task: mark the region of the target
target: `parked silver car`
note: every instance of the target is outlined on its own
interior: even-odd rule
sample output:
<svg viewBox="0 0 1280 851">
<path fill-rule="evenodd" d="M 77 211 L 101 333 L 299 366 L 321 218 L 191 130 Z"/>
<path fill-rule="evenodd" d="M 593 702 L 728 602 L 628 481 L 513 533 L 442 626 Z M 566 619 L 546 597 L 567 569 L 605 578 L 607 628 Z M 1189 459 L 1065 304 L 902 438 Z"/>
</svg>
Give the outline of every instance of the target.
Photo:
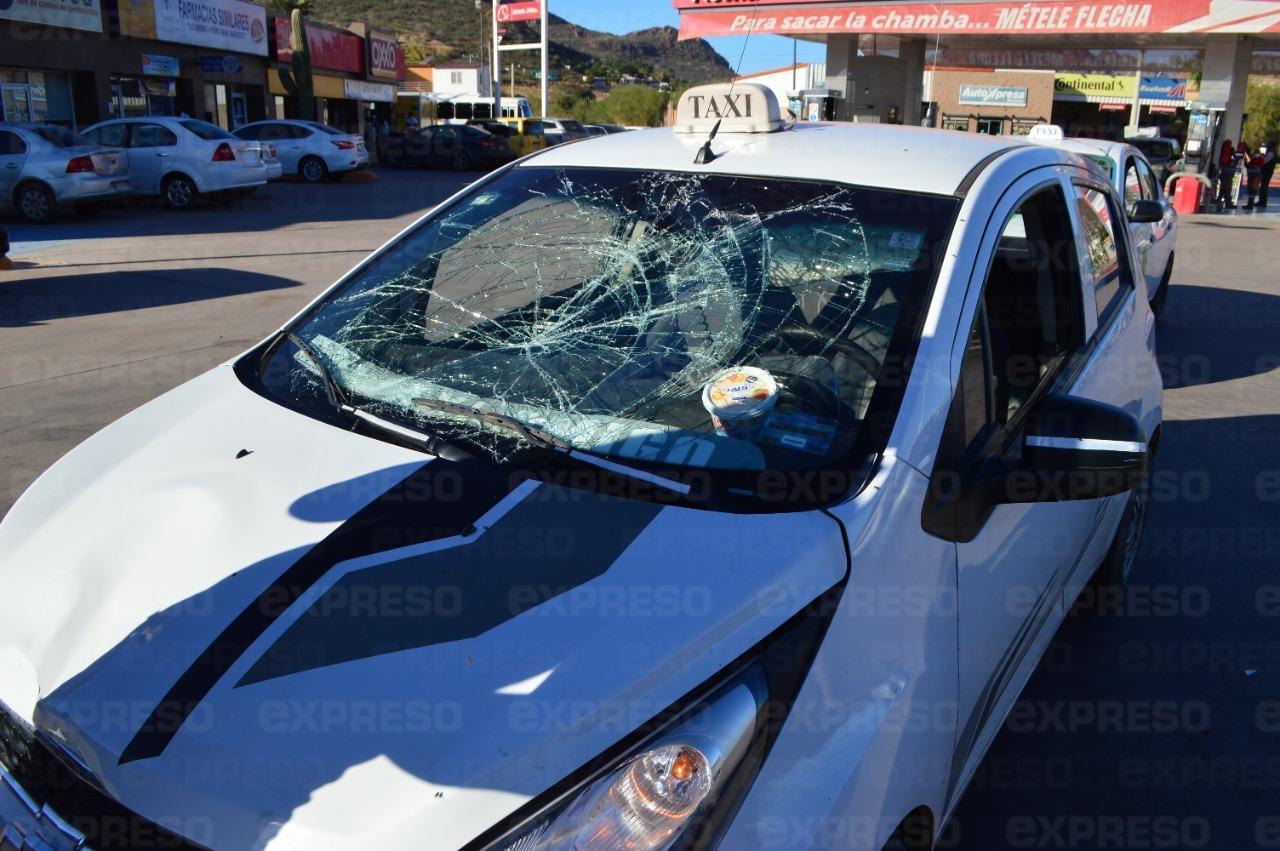
<svg viewBox="0 0 1280 851">
<path fill-rule="evenodd" d="M 54 216 L 62 206 L 127 195 L 132 188 L 126 153 L 121 148 L 105 147 L 58 125 L 31 123 L 0 123 L 0 207 L 11 206 L 28 222 L 44 222 Z"/>
</svg>

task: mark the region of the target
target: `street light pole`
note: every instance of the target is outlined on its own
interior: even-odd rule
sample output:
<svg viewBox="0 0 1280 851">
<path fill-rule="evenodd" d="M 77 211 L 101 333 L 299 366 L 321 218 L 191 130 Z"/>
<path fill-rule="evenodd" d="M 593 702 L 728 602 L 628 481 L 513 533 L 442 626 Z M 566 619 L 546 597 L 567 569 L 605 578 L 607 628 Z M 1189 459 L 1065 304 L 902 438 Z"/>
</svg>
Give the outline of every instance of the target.
<svg viewBox="0 0 1280 851">
<path fill-rule="evenodd" d="M 548 0 L 541 0 L 540 5 L 541 47 L 540 55 L 541 85 L 540 89 L 541 103 L 541 117 L 546 118 L 548 114 L 548 78 L 549 74 L 548 61 L 549 44 L 548 27 Z"/>
</svg>

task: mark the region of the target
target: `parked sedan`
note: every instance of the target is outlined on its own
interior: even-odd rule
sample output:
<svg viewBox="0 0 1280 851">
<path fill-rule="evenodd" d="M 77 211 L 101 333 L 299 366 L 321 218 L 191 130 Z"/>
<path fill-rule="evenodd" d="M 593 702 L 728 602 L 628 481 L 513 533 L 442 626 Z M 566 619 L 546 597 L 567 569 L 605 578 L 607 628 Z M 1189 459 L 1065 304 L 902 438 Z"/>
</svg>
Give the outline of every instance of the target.
<svg viewBox="0 0 1280 851">
<path fill-rule="evenodd" d="M 0 123 L 0 207 L 11 206 L 28 222 L 43 222 L 55 215 L 60 205 L 69 205 L 126 195 L 132 190 L 126 153 L 120 148 L 105 147 L 60 126 L 48 124 Z"/>
<path fill-rule="evenodd" d="M 346 173 L 367 167 L 369 163 L 369 155 L 362 137 L 319 122 L 290 119 L 271 119 L 244 125 L 234 132 L 241 139 L 273 143 L 285 173 L 298 175 L 308 182 L 339 179 Z"/>
<path fill-rule="evenodd" d="M 558 118 L 543 118 L 542 120 L 548 145 L 552 145 L 583 138 L 589 135 L 581 122 L 572 119 Z"/>
<path fill-rule="evenodd" d="M 497 167 L 515 159 L 516 153 L 508 141 L 478 127 L 457 124 L 427 126 L 416 133 L 391 136 L 388 141 L 387 163 L 394 166 L 413 165 L 460 170 Z"/>
<path fill-rule="evenodd" d="M 1037 125 L 1028 136 L 1030 141 L 1057 146 L 1085 157 L 1099 166 L 1116 192 L 1122 197 L 1136 259 L 1145 279 L 1147 297 L 1155 313 L 1159 314 L 1166 300 L 1174 263 L 1178 224 L 1178 214 L 1164 191 L 1153 167 L 1139 148 L 1130 143 L 1084 138 L 1065 138 L 1061 128 L 1054 125 Z M 1138 220 L 1133 214 L 1137 202 L 1153 202 L 1149 209 L 1160 214 L 1154 218 Z"/>
<path fill-rule="evenodd" d="M 989 136 L 877 124 L 791 125 L 768 87 L 742 82 L 689 89 L 676 107 L 677 125 L 540 151 L 437 205 L 260 344 L 107 426 L 42 474 L 0 522 L 0 821 L 3 847 L 243 851 L 778 851 L 931 849 L 994 739 L 1078 594 L 1092 580 L 1118 600 L 1139 548 L 1163 406 L 1150 317 L 1118 193 L 1078 154 Z M 749 98 L 754 109 L 719 126 L 712 167 L 692 160 L 720 119 Z"/>
<path fill-rule="evenodd" d="M 97 143 L 126 148 L 134 194 L 160 196 L 170 208 L 188 209 L 199 196 L 257 188 L 268 181 L 268 170 L 262 159 L 259 144 L 247 142 L 210 123 L 190 118 L 151 117 L 116 119 L 99 123 L 84 131 L 85 136 Z"/>
</svg>

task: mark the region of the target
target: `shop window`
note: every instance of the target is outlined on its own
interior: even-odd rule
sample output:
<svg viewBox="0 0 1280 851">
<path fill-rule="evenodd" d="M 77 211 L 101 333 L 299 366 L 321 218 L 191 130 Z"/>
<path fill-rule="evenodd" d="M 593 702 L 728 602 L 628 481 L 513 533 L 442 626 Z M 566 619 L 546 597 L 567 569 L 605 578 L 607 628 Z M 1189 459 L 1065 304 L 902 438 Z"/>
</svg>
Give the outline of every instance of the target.
<svg viewBox="0 0 1280 851">
<path fill-rule="evenodd" d="M 1004 118 L 978 118 L 976 130 L 979 134 L 993 135 L 1002 135 L 1004 127 Z"/>
<path fill-rule="evenodd" d="M 956 131 L 967 132 L 969 129 L 969 117 L 958 117 L 952 116 L 950 117 L 944 117 L 942 123 L 942 129 Z"/>
</svg>

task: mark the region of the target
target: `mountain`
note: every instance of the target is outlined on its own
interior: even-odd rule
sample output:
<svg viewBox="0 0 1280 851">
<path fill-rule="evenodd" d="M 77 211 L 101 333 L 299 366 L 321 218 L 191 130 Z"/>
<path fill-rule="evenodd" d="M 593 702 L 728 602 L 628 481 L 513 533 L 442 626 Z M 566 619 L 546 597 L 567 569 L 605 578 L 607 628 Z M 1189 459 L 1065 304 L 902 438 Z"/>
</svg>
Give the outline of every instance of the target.
<svg viewBox="0 0 1280 851">
<path fill-rule="evenodd" d="M 550 13 L 550 67 L 562 71 L 567 64 L 578 72 L 593 64 L 605 64 L 615 68 L 630 64 L 652 67 L 653 74 L 691 83 L 726 81 L 733 75 L 730 64 L 704 40 L 677 41 L 677 29 L 667 26 L 644 29 L 621 35 L 587 29 Z M 380 29 L 394 31 L 406 46 L 410 61 L 422 60 L 428 63 L 459 57 L 475 57 L 480 46 L 482 21 L 486 28 L 492 11 L 487 0 L 477 10 L 475 0 L 309 0 L 307 14 L 316 19 L 342 26 L 361 19 Z M 511 24 L 505 37 L 507 43 L 537 40 L 537 25 Z M 536 52 L 522 53 L 517 61 L 526 67 L 536 62 Z"/>
</svg>

